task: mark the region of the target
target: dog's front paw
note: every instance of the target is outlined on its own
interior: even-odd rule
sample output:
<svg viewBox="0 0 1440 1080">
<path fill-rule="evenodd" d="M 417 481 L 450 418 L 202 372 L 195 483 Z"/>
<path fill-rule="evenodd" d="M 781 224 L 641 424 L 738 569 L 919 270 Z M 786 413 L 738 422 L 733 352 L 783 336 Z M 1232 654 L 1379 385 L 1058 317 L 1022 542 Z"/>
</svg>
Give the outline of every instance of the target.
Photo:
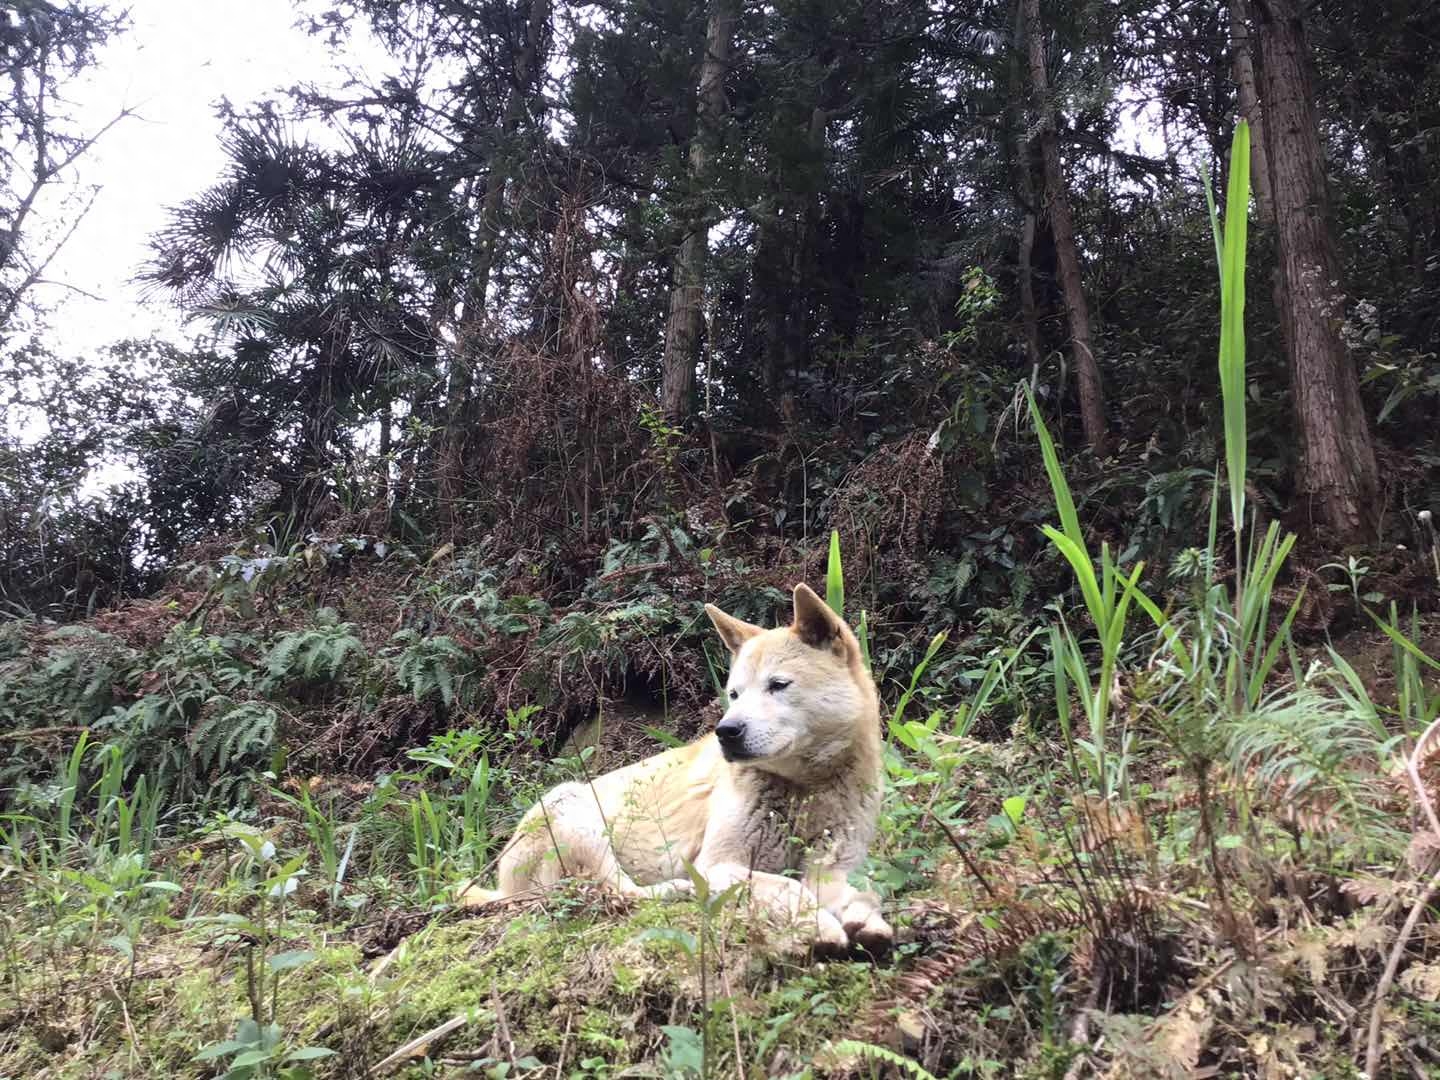
<svg viewBox="0 0 1440 1080">
<path fill-rule="evenodd" d="M 840 957 L 848 953 L 850 946 L 850 937 L 840 920 L 824 908 L 816 910 L 816 920 L 811 947 L 812 952 L 818 957 Z"/>
<path fill-rule="evenodd" d="M 858 894 L 846 907 L 841 916 L 842 927 L 851 941 L 869 953 L 880 953 L 889 949 L 894 944 L 894 931 L 882 916 L 879 908 L 878 899 L 868 894 Z"/>
<path fill-rule="evenodd" d="M 644 898 L 655 899 L 668 899 L 693 896 L 695 892 L 695 885 L 689 878 L 678 878 L 647 886 L 638 887 L 638 895 Z"/>
<path fill-rule="evenodd" d="M 878 911 L 870 914 L 862 925 L 849 931 L 851 940 L 865 951 L 877 955 L 885 953 L 893 946 L 895 938 L 893 929 Z"/>
</svg>

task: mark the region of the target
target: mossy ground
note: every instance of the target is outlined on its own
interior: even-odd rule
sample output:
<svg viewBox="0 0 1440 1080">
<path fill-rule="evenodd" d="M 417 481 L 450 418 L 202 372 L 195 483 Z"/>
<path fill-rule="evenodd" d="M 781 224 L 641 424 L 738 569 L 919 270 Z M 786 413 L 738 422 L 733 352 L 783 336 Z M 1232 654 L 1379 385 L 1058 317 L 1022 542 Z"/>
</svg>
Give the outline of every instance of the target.
<svg viewBox="0 0 1440 1080">
<path fill-rule="evenodd" d="M 667 1055 L 669 1026 L 708 1036 L 711 1075 L 737 1075 L 737 1057 L 748 1075 L 771 1076 L 798 1070 L 830 1041 L 859 1031 L 869 1006 L 886 994 L 896 969 L 861 958 L 823 962 L 777 952 L 774 942 L 747 930 L 743 910 L 724 910 L 707 926 L 698 905 L 684 902 L 619 905 L 582 891 L 561 893 L 548 902 L 466 916 L 443 912 L 382 957 L 369 957 L 338 928 L 302 921 L 285 929 L 284 949 L 310 949 L 315 958 L 279 979 L 274 1011 L 289 1046 L 325 1045 L 336 1053 L 313 1064 L 315 1076 L 363 1076 L 395 1049 L 461 1015 L 465 1023 L 386 1072 L 401 1076 L 458 1075 L 486 1060 L 540 1063 L 550 1075 L 597 1077 L 654 1065 Z M 71 957 L 74 978 L 42 991 L 38 978 L 22 996 L 30 1004 L 9 1014 L 0 1046 L 0 1077 L 117 1078 L 216 1075 L 213 1066 L 193 1060 L 200 1048 L 228 1038 L 251 1010 L 243 942 L 215 948 L 196 928 L 179 927 L 140 946 L 136 977 L 127 980 L 125 964 L 108 956 Z M 705 938 L 704 975 L 697 945 Z"/>
</svg>

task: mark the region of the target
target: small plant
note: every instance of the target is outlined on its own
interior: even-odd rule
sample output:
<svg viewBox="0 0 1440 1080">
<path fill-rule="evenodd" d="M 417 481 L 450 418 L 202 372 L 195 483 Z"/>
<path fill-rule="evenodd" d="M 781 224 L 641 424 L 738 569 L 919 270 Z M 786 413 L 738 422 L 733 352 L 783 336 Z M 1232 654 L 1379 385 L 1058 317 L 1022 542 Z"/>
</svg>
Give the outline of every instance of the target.
<svg viewBox="0 0 1440 1080">
<path fill-rule="evenodd" d="M 668 423 L 657 406 L 649 402 L 642 402 L 638 419 L 641 427 L 649 436 L 652 448 L 665 474 L 669 476 L 673 473 L 684 434 L 683 429 Z"/>
<path fill-rule="evenodd" d="M 273 1077 L 277 1080 L 310 1080 L 313 1074 L 306 1063 L 331 1056 L 335 1052 L 323 1047 L 306 1047 L 287 1049 L 280 1024 L 273 1022 L 263 1025 L 251 1018 L 240 1020 L 233 1038 L 207 1046 L 194 1056 L 197 1062 L 229 1060 L 220 1080 L 260 1080 Z"/>
<path fill-rule="evenodd" d="M 1321 570 L 1339 570 L 1344 576 L 1346 581 L 1327 583 L 1327 589 L 1332 592 L 1343 592 L 1348 588 L 1357 607 L 1362 603 L 1376 603 L 1384 601 L 1384 595 L 1371 591 L 1362 595 L 1360 591 L 1363 580 L 1370 573 L 1370 568 L 1363 559 L 1350 555 L 1344 563 L 1333 562 L 1322 565 Z"/>
<path fill-rule="evenodd" d="M 669 1040 L 668 1057 L 678 1071 L 674 1075 L 709 1080 L 719 1036 L 716 1031 L 718 1008 L 723 1002 L 712 998 L 709 955 L 716 950 L 715 922 L 726 906 L 733 901 L 744 887 L 743 883 L 736 883 L 723 890 L 713 890 L 704 875 L 689 864 L 686 869 L 694 889 L 694 896 L 701 913 L 701 931 L 698 936 L 677 928 L 660 927 L 645 930 L 637 937 L 638 941 L 659 941 L 677 946 L 696 963 L 699 976 L 703 1022 L 698 1038 L 698 1061 L 695 1054 L 696 1033 L 690 1029 L 665 1029 Z"/>
<path fill-rule="evenodd" d="M 1109 724 L 1117 670 L 1130 604 L 1140 594 L 1136 586 L 1144 565 L 1138 562 L 1127 577 L 1120 571 L 1106 543 L 1101 545 L 1099 573 L 1088 549 L 1069 488 L 1054 445 L 1029 387 L 1025 391 L 1062 528 L 1044 525 L 1041 530 L 1071 566 L 1098 637 L 1100 660 L 1098 676 L 1092 681 L 1085 649 L 1064 618 L 1052 629 L 1051 644 L 1055 675 L 1057 713 L 1074 774 L 1078 780 L 1077 759 L 1083 761 L 1104 800 L 1117 793 L 1128 802 L 1130 795 L 1129 767 L 1130 734 L 1123 730 L 1112 748 Z M 1088 728 L 1088 737 L 1075 735 L 1070 719 L 1069 686 L 1075 685 Z"/>
<path fill-rule="evenodd" d="M 474 669 L 474 659 L 454 638 L 442 635 L 423 637 L 413 630 L 405 628 L 392 638 L 392 644 L 400 648 L 396 661 L 396 679 L 409 692 L 417 703 L 436 697 L 447 710 L 454 706 L 467 678 Z"/>
<path fill-rule="evenodd" d="M 202 1048 L 196 1055 L 197 1062 L 228 1059 L 225 1080 L 245 1080 L 275 1077 L 279 1080 L 309 1080 L 308 1062 L 330 1056 L 334 1052 L 324 1047 L 288 1048 L 279 1021 L 279 990 L 282 980 L 315 959 L 309 950 L 279 950 L 285 934 L 289 899 L 299 886 L 306 856 L 282 859 L 272 841 L 253 826 L 223 819 L 219 824 L 220 834 L 237 842 L 241 863 L 227 885 L 227 892 L 249 910 L 248 914 L 231 913 L 197 918 L 195 922 L 220 928 L 220 942 L 240 942 L 244 950 L 244 979 L 251 1015 L 238 1023 L 234 1037 Z"/>
<path fill-rule="evenodd" d="M 356 634 L 354 624 L 339 621 L 333 609 L 322 609 L 316 614 L 317 626 L 280 635 L 265 658 L 265 666 L 270 680 L 277 685 L 296 683 L 321 684 L 337 680 L 345 666 L 352 660 L 363 658 L 365 651 L 363 643 Z"/>
</svg>

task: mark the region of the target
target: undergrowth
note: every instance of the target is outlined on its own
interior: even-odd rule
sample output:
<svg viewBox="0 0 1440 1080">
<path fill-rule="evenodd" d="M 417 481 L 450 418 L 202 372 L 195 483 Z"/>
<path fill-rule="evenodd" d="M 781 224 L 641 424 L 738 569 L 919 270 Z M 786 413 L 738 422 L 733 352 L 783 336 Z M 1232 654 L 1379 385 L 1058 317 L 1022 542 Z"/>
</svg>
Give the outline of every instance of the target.
<svg viewBox="0 0 1440 1080">
<path fill-rule="evenodd" d="M 909 579 L 878 583 L 879 554 L 857 539 L 765 548 L 719 525 L 659 516 L 597 556 L 594 575 L 563 590 L 546 587 L 538 562 L 487 543 L 429 550 L 369 536 L 310 538 L 283 551 L 253 544 L 186 566 L 162 595 L 69 627 L 19 620 L 0 626 L 0 1076 L 376 1076 L 607 1077 L 1422 1075 L 1440 1066 L 1440 943 L 1429 909 L 1440 882 L 1433 734 L 1440 711 L 1433 619 L 1380 603 L 1363 559 L 1349 554 L 1329 583 L 1294 571 L 1295 538 L 1258 516 L 1247 492 L 1243 310 L 1247 133 L 1239 129 L 1220 255 L 1225 467 L 1150 491 L 1151 511 L 1181 490 L 1208 532 L 1155 567 L 1090 531 L 1033 388 L 1019 387 L 1010 408 L 1031 421 L 1058 528 L 1037 517 L 1047 548 L 1026 548 L 1013 524 L 973 533 L 962 550 L 908 558 Z M 704 601 L 768 624 L 793 579 L 816 576 L 827 558 L 827 601 L 855 623 L 884 699 L 886 795 L 867 871 L 900 933 L 892 956 L 816 964 L 769 941 L 736 892 L 635 906 L 577 884 L 463 917 L 452 906 L 455 887 L 486 874 L 515 820 L 549 785 L 620 765 L 694 735 L 715 720 L 719 662 L 702 629 Z M 1374 630 L 1349 643 L 1302 636 L 1309 588 L 1348 596 Z"/>
</svg>

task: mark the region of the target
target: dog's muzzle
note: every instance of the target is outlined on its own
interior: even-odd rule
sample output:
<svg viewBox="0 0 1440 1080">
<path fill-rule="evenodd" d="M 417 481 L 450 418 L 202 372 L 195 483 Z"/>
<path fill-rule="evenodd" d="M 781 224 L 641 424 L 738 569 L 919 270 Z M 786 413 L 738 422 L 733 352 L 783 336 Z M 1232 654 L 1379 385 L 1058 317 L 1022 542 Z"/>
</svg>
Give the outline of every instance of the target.
<svg viewBox="0 0 1440 1080">
<path fill-rule="evenodd" d="M 741 760 L 751 756 L 744 748 L 746 726 L 745 721 L 726 717 L 716 727 L 716 734 L 722 753 L 727 761 Z"/>
</svg>

